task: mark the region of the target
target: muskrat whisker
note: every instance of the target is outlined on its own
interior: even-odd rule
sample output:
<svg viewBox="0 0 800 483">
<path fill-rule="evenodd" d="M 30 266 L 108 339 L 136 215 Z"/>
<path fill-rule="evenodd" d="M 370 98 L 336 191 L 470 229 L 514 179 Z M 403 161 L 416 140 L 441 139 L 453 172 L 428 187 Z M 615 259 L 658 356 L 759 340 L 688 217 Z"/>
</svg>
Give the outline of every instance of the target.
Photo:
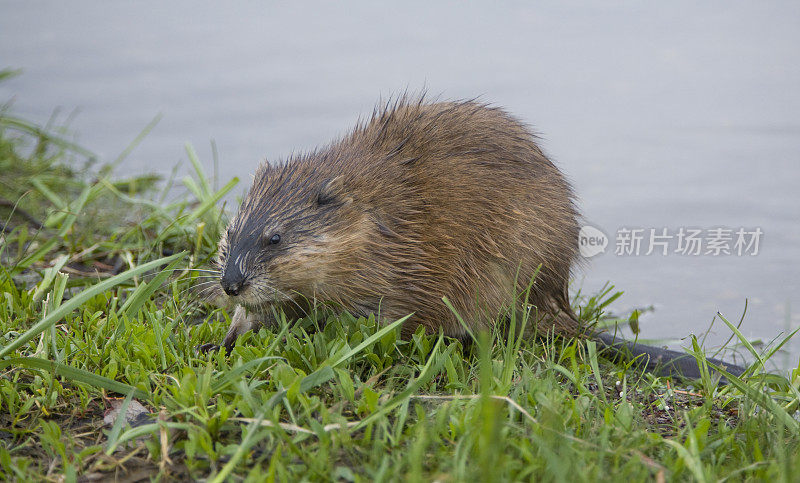
<svg viewBox="0 0 800 483">
<path fill-rule="evenodd" d="M 196 294 L 196 300 L 200 301 L 204 299 L 207 295 L 214 293 L 214 289 L 216 288 L 212 285 L 204 288 Z"/>
<path fill-rule="evenodd" d="M 277 294 L 278 293 L 284 297 L 301 311 L 304 316 L 309 317 L 310 315 L 304 307 L 300 305 L 297 301 L 292 298 L 289 297 L 285 294 L 277 290 L 275 290 Z"/>
<path fill-rule="evenodd" d="M 196 289 L 194 290 L 204 289 L 210 287 L 212 287 L 218 283 L 214 280 L 208 280 L 188 287 L 184 290 L 189 290 Z"/>
<path fill-rule="evenodd" d="M 178 268 L 170 270 L 172 272 L 185 272 L 190 273 L 194 272 L 208 274 L 219 274 L 223 273 L 219 270 L 215 270 L 197 269 L 176 269 Z"/>
<path fill-rule="evenodd" d="M 186 287 L 178 292 L 178 297 L 181 297 L 187 293 L 193 293 L 190 291 L 195 291 L 194 294 L 198 298 L 209 289 L 213 289 L 213 287 L 218 283 L 214 280 L 206 281 Z"/>
<path fill-rule="evenodd" d="M 159 272 L 165 271 L 174 272 L 186 271 L 189 272 L 204 272 L 217 273 L 221 273 L 221 270 L 214 270 L 201 268 L 183 267 L 178 267 L 167 270 L 159 270 Z"/>
<path fill-rule="evenodd" d="M 257 290 L 257 294 L 265 298 L 269 298 L 270 291 L 279 295 L 296 306 L 306 317 L 310 316 L 308 312 L 295 300 L 287 294 L 261 280 L 252 286 Z M 267 306 L 272 305 L 271 303 L 263 303 Z"/>
<path fill-rule="evenodd" d="M 221 276 L 221 272 L 207 271 L 200 271 L 201 275 L 195 275 L 191 273 L 194 269 L 172 269 L 168 270 L 159 270 L 152 272 L 147 273 L 140 276 L 145 279 L 151 278 L 165 271 L 173 274 L 178 273 L 180 274 L 172 280 L 181 280 L 185 277 L 195 278 L 212 277 L 217 277 L 217 278 Z"/>
</svg>

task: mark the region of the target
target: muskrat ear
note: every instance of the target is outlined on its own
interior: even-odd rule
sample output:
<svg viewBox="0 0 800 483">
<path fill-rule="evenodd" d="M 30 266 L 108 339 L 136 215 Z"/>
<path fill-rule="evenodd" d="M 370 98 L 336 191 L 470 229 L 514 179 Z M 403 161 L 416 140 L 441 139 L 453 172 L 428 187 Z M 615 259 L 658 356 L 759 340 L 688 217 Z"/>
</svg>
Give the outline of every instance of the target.
<svg viewBox="0 0 800 483">
<path fill-rule="evenodd" d="M 330 204 L 337 201 L 341 201 L 341 194 L 343 191 L 343 183 L 342 176 L 338 176 L 324 182 L 317 196 L 317 205 L 323 205 Z"/>
</svg>

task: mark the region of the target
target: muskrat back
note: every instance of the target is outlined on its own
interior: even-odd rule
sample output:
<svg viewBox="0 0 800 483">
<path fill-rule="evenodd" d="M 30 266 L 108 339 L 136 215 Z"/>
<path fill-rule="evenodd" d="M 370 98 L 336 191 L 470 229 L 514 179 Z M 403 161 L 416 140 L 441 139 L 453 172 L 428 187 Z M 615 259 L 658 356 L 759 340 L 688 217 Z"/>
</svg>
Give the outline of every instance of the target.
<svg viewBox="0 0 800 483">
<path fill-rule="evenodd" d="M 568 301 L 568 281 L 578 248 L 578 215 L 569 183 L 542 151 L 530 130 L 501 109 L 470 101 L 429 103 L 404 99 L 377 110 L 349 134 L 327 147 L 275 164 L 262 163 L 238 213 L 220 239 L 218 261 L 221 269 L 220 294 L 227 302 L 238 306 L 225 342 L 229 348 L 240 333 L 270 321 L 273 306 L 295 314 L 312 301 L 332 302 L 355 315 L 379 314 L 383 319 L 395 319 L 413 313 L 403 326 L 404 335 L 414 331 L 418 325 L 456 337 L 466 334 L 453 312 L 442 300 L 445 296 L 462 319 L 474 329 L 488 326 L 522 303 L 520 295 L 531 285 L 528 302 L 538 307 L 540 329 L 571 335 L 580 331 Z"/>
</svg>

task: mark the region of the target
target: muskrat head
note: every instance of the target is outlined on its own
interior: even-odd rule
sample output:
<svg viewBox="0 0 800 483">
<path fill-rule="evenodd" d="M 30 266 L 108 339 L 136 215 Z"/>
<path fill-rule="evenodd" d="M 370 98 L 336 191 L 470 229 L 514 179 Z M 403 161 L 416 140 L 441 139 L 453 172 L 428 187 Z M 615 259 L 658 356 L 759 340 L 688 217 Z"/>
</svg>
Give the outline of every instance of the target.
<svg viewBox="0 0 800 483">
<path fill-rule="evenodd" d="M 297 163 L 289 163 L 276 166 L 263 165 L 256 173 L 253 186 L 245 197 L 239 212 L 222 235 L 218 250 L 218 260 L 221 271 L 220 286 L 232 302 L 253 311 L 264 312 L 269 305 L 302 298 L 309 300 L 319 297 L 337 299 L 328 282 L 334 277 L 341 277 L 342 271 L 353 270 L 360 237 L 354 235 L 365 216 L 352 197 L 346 193 L 342 176 L 326 176 L 302 161 Z"/>
</svg>

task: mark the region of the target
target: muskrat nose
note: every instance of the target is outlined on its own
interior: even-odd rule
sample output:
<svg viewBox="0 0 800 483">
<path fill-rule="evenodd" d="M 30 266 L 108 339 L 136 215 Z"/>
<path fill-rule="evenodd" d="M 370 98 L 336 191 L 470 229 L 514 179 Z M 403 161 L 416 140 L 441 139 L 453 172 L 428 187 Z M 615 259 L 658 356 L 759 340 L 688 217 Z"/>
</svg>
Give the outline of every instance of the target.
<svg viewBox="0 0 800 483">
<path fill-rule="evenodd" d="M 238 295 L 241 291 L 243 287 L 243 282 L 233 283 L 225 283 L 224 280 L 221 284 L 223 289 L 226 294 L 230 296 L 234 296 Z"/>
<path fill-rule="evenodd" d="M 220 283 L 225 293 L 230 296 L 235 296 L 242 292 L 245 282 L 243 275 L 236 273 L 233 274 L 225 273 L 221 279 Z"/>
</svg>

